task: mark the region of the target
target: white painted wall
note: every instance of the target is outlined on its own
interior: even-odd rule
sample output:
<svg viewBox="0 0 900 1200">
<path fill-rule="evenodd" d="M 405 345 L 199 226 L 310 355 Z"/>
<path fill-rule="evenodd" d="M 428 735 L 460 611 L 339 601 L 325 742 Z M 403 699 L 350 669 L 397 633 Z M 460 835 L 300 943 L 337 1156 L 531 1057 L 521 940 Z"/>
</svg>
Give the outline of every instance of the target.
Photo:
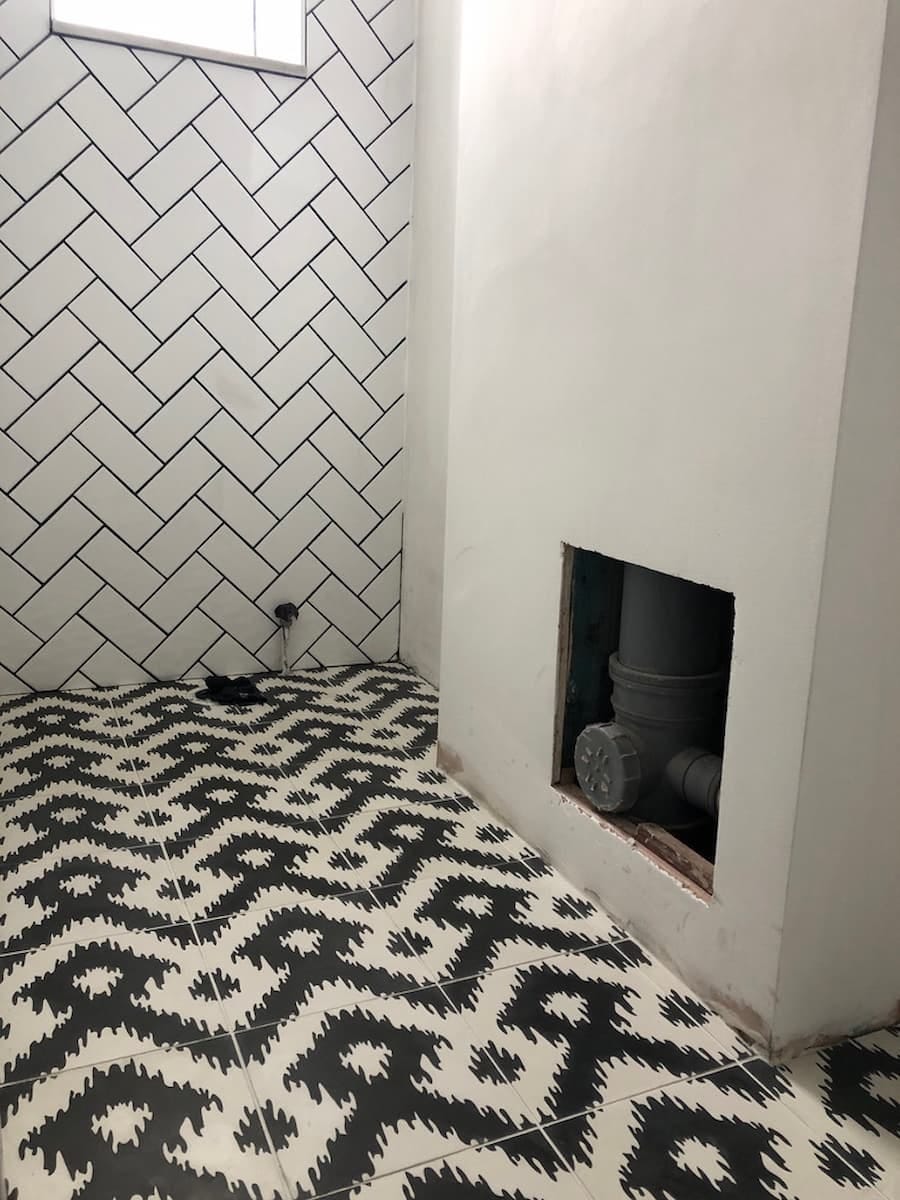
<svg viewBox="0 0 900 1200">
<path fill-rule="evenodd" d="M 697 0 L 523 5 L 512 0 L 463 4 L 456 267 L 440 731 L 444 761 L 681 971 L 686 979 L 764 1041 L 770 1039 L 837 433 L 878 82 L 885 3 L 854 0 Z M 602 551 L 735 592 L 736 626 L 715 899 L 707 905 L 558 797 L 550 780 L 562 541 Z"/>
<path fill-rule="evenodd" d="M 436 684 L 439 678 L 448 426 L 451 359 L 459 61 L 460 0 L 418 0 L 418 52 L 413 230 L 406 427 L 404 530 L 400 657 Z"/>
<path fill-rule="evenodd" d="M 896 1021 L 900 1012 L 900 890 L 898 870 L 900 839 L 900 558 L 897 529 L 900 510 L 900 340 L 900 241 L 897 236 L 900 186 L 900 3 L 891 0 L 880 98 L 833 493 L 783 944 L 775 1024 L 778 1043 L 788 1046 L 812 1033 L 824 1036 Z"/>
</svg>

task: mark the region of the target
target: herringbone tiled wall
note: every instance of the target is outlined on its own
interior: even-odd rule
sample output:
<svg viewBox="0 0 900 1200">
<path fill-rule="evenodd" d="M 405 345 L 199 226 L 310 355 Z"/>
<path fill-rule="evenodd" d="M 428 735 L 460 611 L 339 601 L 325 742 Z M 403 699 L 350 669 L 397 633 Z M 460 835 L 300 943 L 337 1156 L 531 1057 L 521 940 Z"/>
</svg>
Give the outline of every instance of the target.
<svg viewBox="0 0 900 1200">
<path fill-rule="evenodd" d="M 400 532 L 400 475 L 413 80 L 413 0 L 322 0 L 309 3 L 310 77 L 298 79 L 48 34 L 48 11 L 34 0 L 1 0 L 0 19 L 0 692 L 263 670 L 280 661 L 272 608 L 285 599 L 302 606 L 291 653 L 300 666 L 387 659 L 397 650 Z"/>
</svg>

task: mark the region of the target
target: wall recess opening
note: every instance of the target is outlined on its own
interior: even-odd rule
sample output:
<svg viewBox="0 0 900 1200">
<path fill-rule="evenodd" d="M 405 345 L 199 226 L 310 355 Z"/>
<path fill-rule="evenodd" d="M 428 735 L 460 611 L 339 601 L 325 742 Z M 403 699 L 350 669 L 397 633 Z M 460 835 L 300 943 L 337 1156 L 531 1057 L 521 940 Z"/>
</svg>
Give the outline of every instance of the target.
<svg viewBox="0 0 900 1200">
<path fill-rule="evenodd" d="M 721 590 L 588 550 L 564 547 L 554 784 L 707 892 L 712 892 L 734 620 L 734 596 Z"/>
</svg>

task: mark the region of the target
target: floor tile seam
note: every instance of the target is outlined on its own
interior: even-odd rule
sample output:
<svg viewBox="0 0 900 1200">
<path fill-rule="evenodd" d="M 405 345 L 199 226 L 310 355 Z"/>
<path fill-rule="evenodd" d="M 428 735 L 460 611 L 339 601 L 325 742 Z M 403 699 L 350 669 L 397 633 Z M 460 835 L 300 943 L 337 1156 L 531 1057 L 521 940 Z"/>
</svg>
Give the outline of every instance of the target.
<svg viewBox="0 0 900 1200">
<path fill-rule="evenodd" d="M 528 1135 L 543 1132 L 542 1126 L 535 1124 L 486 1141 L 467 1143 L 447 1152 L 398 1167 L 388 1171 L 379 1172 L 360 1180 L 349 1182 L 329 1191 L 315 1193 L 305 1200 L 331 1200 L 357 1188 L 369 1188 L 382 1181 L 405 1173 L 433 1165 L 451 1161 L 465 1154 L 495 1147 Z M 560 1152 L 550 1139 L 546 1138 L 561 1168 L 568 1170 Z M 590 1200 L 590 1196 L 579 1179 L 579 1184 L 585 1192 L 585 1196 Z"/>
<path fill-rule="evenodd" d="M 800 1108 L 794 1108 L 787 1101 L 783 1095 L 779 1095 L 775 1090 L 748 1070 L 749 1063 L 745 1059 L 740 1065 L 750 1074 L 756 1084 L 763 1088 L 770 1097 L 800 1122 L 811 1135 L 815 1134 L 815 1128 L 803 1114 Z M 862 1130 L 861 1146 L 855 1148 L 874 1154 L 872 1144 L 878 1145 L 884 1140 L 888 1142 L 897 1141 L 900 1149 L 900 1140 L 896 1139 L 886 1129 L 883 1135 Z M 850 1156 L 843 1152 L 842 1144 L 846 1139 L 843 1130 L 833 1130 L 827 1129 L 823 1131 L 823 1137 L 832 1132 L 839 1147 L 834 1151 L 841 1160 L 851 1171 L 856 1178 L 862 1178 L 860 1173 L 850 1160 Z M 816 1097 L 816 1110 L 825 1112 L 824 1104 Z M 757 1054 L 755 1058 L 767 1066 L 774 1066 Z M 879 1166 L 885 1165 L 879 1162 Z"/>
<path fill-rule="evenodd" d="M 285 1188 L 284 1200 L 292 1200 L 297 1195 L 296 1190 L 292 1188 L 279 1154 L 276 1148 L 264 1114 L 261 1102 L 247 1065 L 244 1055 L 235 1032 L 231 1031 L 229 1035 L 236 1052 L 241 1069 L 243 1079 L 254 1105 L 256 1114 L 264 1134 L 269 1152 L 273 1157 L 278 1176 Z"/>
<path fill-rule="evenodd" d="M 586 955 L 605 946 L 620 947 L 629 942 L 641 949 L 638 942 L 626 933 L 624 937 L 603 939 L 592 945 L 544 955 L 469 975 L 452 978 L 442 978 L 437 982 L 449 984 L 460 983 L 546 962 L 552 962 L 562 958 Z M 653 991 L 658 993 L 651 972 L 640 964 L 635 968 L 650 985 Z M 707 1034 L 719 1049 L 729 1053 L 729 1047 L 711 1031 Z M 733 1062 L 738 1063 L 744 1061 L 755 1053 L 750 1046 L 744 1053 L 735 1055 Z M 685 1017 L 691 1018 L 690 1011 L 676 998 L 674 1002 Z M 716 1014 L 698 998 L 699 1003 L 715 1018 Z"/>
<path fill-rule="evenodd" d="M 742 1068 L 747 1059 L 742 1059 L 727 1063 L 720 1063 L 706 1071 L 681 1075 L 665 1084 L 640 1090 L 610 1101 L 601 1102 L 586 1109 L 580 1110 L 572 1115 L 581 1115 L 588 1112 L 643 1095 L 673 1087 L 681 1083 L 704 1079 L 723 1071 L 738 1068 Z M 480 1046 L 494 1064 L 501 1077 L 513 1090 L 521 1102 L 530 1112 L 534 1111 L 530 1103 L 520 1091 L 515 1082 L 507 1077 L 495 1055 L 488 1050 L 486 1046 Z M 451 1007 L 458 1013 L 469 1030 L 479 1042 L 484 1040 L 464 1010 L 456 1005 L 446 990 L 445 983 L 436 984 Z M 553 1124 L 569 1118 L 563 1117 L 545 1120 L 536 1112 L 535 1125 Z"/>
<path fill-rule="evenodd" d="M 450 976 L 438 975 L 434 976 L 434 984 L 450 984 L 466 982 L 507 970 L 564 957 L 573 954 L 586 953 L 604 946 L 619 945 L 631 939 L 624 938 L 600 938 L 583 947 L 543 953 L 521 961 L 466 974 Z M 366 889 L 375 901 L 379 908 L 384 911 L 395 930 L 416 957 L 420 957 L 413 947 L 391 910 L 375 893 L 404 885 L 399 884 Z"/>
<path fill-rule="evenodd" d="M 817 1132 L 799 1110 L 792 1108 L 783 1097 L 778 1095 L 768 1086 L 749 1071 L 747 1059 L 737 1065 L 750 1076 L 757 1085 L 761 1086 L 778 1107 L 801 1125 L 808 1133 L 811 1144 Z M 879 1184 L 887 1178 L 888 1166 L 876 1159 L 877 1164 L 883 1173 L 883 1179 L 876 1185 L 869 1182 L 851 1160 L 850 1155 L 843 1152 L 843 1139 L 835 1134 L 836 1147 L 834 1152 L 861 1187 L 874 1190 L 876 1195 L 882 1195 Z M 823 1138 L 833 1131 L 823 1130 Z M 871 1153 L 867 1145 L 859 1148 Z M 876 1140 L 880 1141 L 880 1136 L 876 1135 Z M 885 1135 L 891 1140 L 889 1135 Z"/>
<path fill-rule="evenodd" d="M 181 1041 L 155 1044 L 144 1049 L 138 1049 L 126 1054 L 114 1055 L 85 1062 L 77 1062 L 67 1066 L 25 1078 L 0 1082 L 0 1093 L 13 1087 L 42 1082 L 78 1071 L 91 1070 L 117 1063 L 126 1063 L 134 1060 L 143 1059 L 154 1054 L 164 1054 L 182 1049 L 204 1045 L 230 1036 L 229 1031 L 223 1031 L 217 1034 L 208 1034 L 202 1037 Z"/>
<path fill-rule="evenodd" d="M 191 925 L 190 917 L 181 920 L 169 921 L 151 925 L 143 925 L 133 928 L 117 928 L 106 934 L 102 930 L 90 934 L 46 942 L 16 950 L 7 950 L 0 952 L 0 959 L 34 953 L 43 950 L 58 949 L 68 946 L 88 944 L 93 941 L 100 941 L 115 938 L 126 939 L 130 937 Z M 94 919 L 102 919 L 103 913 Z"/>
<path fill-rule="evenodd" d="M 563 1171 L 574 1181 L 583 1193 L 586 1200 L 609 1200 L 608 1194 L 596 1195 L 589 1189 L 586 1183 L 580 1176 L 574 1165 L 570 1166 L 566 1161 L 559 1147 L 557 1147 L 549 1135 L 545 1126 L 539 1126 L 538 1131 L 550 1147 Z"/>
</svg>

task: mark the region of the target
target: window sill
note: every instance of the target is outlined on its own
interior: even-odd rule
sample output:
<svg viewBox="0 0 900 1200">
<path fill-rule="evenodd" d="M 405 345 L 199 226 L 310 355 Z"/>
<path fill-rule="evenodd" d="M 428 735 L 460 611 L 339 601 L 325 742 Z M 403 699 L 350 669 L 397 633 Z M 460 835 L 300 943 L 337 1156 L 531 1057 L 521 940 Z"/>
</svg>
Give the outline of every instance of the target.
<svg viewBox="0 0 900 1200">
<path fill-rule="evenodd" d="M 243 55 L 194 46 L 185 45 L 160 39 L 120 34 L 110 31 L 95 29 L 63 21 L 51 20 L 51 32 L 66 36 L 110 43 L 136 49 L 147 49 L 202 60 L 303 78 L 307 75 L 306 65 L 293 64 L 251 55 Z"/>
</svg>

